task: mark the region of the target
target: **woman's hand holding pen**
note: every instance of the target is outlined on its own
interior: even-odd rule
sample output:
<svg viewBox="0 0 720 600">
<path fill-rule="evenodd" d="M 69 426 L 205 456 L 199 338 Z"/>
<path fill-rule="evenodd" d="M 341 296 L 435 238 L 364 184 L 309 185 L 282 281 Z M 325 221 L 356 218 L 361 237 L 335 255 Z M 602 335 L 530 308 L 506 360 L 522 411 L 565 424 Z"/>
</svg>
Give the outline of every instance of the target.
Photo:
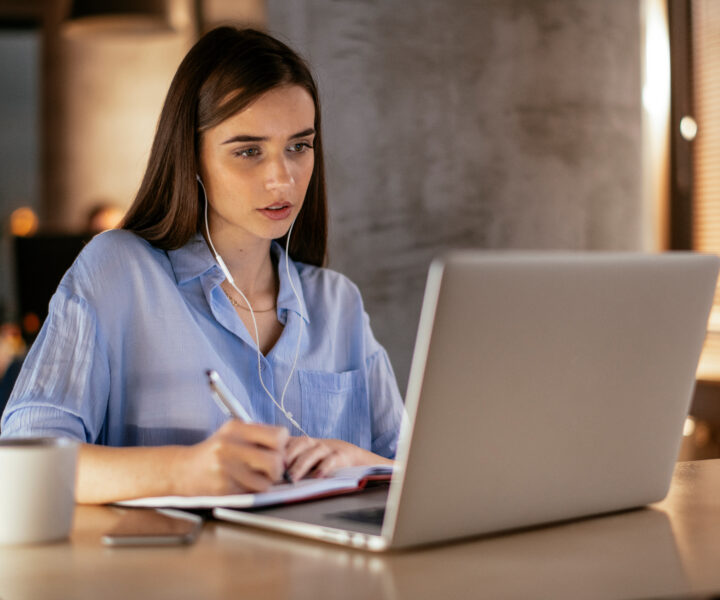
<svg viewBox="0 0 720 600">
<path fill-rule="evenodd" d="M 258 424 L 247 424 L 236 418 L 227 422 L 205 441 L 183 449 L 176 464 L 177 474 L 175 481 L 180 495 L 217 495 L 264 491 L 282 479 L 289 434 L 287 428 Z"/>
<path fill-rule="evenodd" d="M 206 440 L 195 445 L 181 448 L 173 462 L 172 481 L 175 495 L 219 495 L 266 491 L 269 487 L 282 481 L 286 469 L 293 481 L 298 481 L 309 474 L 315 477 L 323 477 L 342 467 L 360 465 L 387 464 L 392 465 L 392 461 L 344 441 L 333 439 L 319 439 L 307 437 L 290 437 L 287 428 L 254 423 L 246 423 L 238 419 L 231 419 Z"/>
<path fill-rule="evenodd" d="M 275 477 L 274 481 L 279 481 L 281 477 L 286 482 L 298 481 L 311 472 L 316 477 L 325 477 L 336 469 L 348 466 L 382 464 L 392 464 L 393 461 L 372 453 L 350 443 L 335 439 L 319 439 L 306 436 L 290 438 L 284 429 L 286 446 L 271 445 L 267 449 L 283 453 L 283 467 L 278 474 L 277 469 L 262 469 L 258 475 L 265 475 L 264 488 L 250 488 L 249 491 L 264 491 L 273 481 L 268 482 L 267 477 Z M 209 368 L 206 372 L 211 393 L 219 408 L 227 415 L 235 418 L 231 422 L 240 422 L 247 427 L 252 428 L 250 415 L 225 384 L 217 371 Z M 256 468 L 249 463 L 245 467 Z M 277 455 L 272 456 L 277 461 Z M 277 427 L 269 429 L 277 430 Z M 212 436 L 208 441 L 216 437 Z M 222 471 L 228 471 L 227 467 Z"/>
</svg>

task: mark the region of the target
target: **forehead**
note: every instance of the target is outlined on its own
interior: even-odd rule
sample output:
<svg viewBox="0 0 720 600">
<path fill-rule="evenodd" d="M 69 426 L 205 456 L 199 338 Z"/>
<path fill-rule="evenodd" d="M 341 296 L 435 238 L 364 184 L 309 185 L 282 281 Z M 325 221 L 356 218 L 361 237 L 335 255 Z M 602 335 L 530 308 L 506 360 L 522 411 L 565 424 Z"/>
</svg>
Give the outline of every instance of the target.
<svg viewBox="0 0 720 600">
<path fill-rule="evenodd" d="M 286 137 L 314 126 L 315 116 L 315 107 L 312 97 L 306 89 L 297 85 L 289 85 L 274 88 L 263 94 L 246 107 L 231 116 L 205 133 L 210 137 L 241 134 L 262 137 Z"/>
</svg>

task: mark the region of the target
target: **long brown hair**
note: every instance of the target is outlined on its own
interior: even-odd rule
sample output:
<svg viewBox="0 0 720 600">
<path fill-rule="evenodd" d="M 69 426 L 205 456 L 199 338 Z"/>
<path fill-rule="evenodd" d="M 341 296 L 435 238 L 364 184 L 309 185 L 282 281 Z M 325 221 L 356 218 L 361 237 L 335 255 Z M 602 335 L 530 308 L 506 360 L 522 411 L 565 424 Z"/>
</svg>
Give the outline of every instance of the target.
<svg viewBox="0 0 720 600">
<path fill-rule="evenodd" d="M 325 262 L 327 239 L 327 211 L 321 129 L 320 107 L 316 83 L 307 65 L 300 56 L 279 40 L 257 30 L 220 27 L 207 33 L 195 44 L 182 61 L 172 81 L 160 116 L 146 171 L 137 195 L 121 226 L 144 238 L 157 247 L 168 250 L 182 247 L 202 226 L 203 207 L 196 177 L 199 170 L 198 150 L 200 137 L 203 133 L 246 107 L 257 98 L 271 89 L 283 85 L 298 85 L 306 89 L 314 101 L 315 111 L 314 166 L 302 209 L 297 217 L 289 250 L 290 256 L 295 260 L 320 266 Z"/>
</svg>

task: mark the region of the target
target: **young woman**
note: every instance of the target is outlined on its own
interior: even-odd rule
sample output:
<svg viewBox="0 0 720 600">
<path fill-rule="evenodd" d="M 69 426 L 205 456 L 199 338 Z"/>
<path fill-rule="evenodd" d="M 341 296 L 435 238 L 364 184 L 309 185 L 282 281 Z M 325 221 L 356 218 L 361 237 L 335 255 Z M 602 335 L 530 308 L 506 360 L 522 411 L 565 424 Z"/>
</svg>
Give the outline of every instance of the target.
<svg viewBox="0 0 720 600">
<path fill-rule="evenodd" d="M 190 50 L 177 71 L 164 104 L 144 180 L 121 228 L 98 235 L 88 244 L 64 278 L 50 304 L 49 315 L 26 360 L 2 420 L 2 437 L 62 435 L 82 440 L 78 466 L 77 500 L 88 504 L 149 495 L 221 494 L 264 490 L 287 472 L 296 480 L 309 474 L 321 476 L 340 466 L 386 462 L 393 458 L 403 406 L 386 352 L 373 337 L 358 289 L 340 274 L 323 268 L 326 252 L 326 210 L 320 112 L 316 85 L 305 63 L 289 47 L 261 32 L 223 27 L 209 32 Z M 229 420 L 211 398 L 205 374 L 208 369 L 216 370 L 253 421 Z"/>
</svg>

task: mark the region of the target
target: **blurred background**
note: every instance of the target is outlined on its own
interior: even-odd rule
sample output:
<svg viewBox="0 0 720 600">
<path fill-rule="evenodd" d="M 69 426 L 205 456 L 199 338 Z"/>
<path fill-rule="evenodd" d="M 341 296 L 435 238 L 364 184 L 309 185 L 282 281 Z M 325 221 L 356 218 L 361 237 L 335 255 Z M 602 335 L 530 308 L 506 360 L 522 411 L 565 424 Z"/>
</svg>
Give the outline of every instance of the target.
<svg viewBox="0 0 720 600">
<path fill-rule="evenodd" d="M 251 26 L 271 32 L 303 53 L 315 70 L 321 90 L 331 219 L 329 266 L 350 276 L 360 286 L 376 335 L 389 351 L 403 393 L 406 385 L 427 270 L 432 257 L 449 248 L 609 250 L 658 251 L 683 248 L 720 253 L 720 2 L 709 0 L 129 0 L 0 0 L 0 322 L 0 370 L 10 382 L 46 313 L 49 295 L 81 247 L 95 233 L 114 226 L 132 201 L 144 169 L 161 104 L 177 65 L 198 36 L 217 25 Z M 720 319 L 714 312 L 698 375 L 698 384 L 680 458 L 720 457 Z"/>
</svg>

